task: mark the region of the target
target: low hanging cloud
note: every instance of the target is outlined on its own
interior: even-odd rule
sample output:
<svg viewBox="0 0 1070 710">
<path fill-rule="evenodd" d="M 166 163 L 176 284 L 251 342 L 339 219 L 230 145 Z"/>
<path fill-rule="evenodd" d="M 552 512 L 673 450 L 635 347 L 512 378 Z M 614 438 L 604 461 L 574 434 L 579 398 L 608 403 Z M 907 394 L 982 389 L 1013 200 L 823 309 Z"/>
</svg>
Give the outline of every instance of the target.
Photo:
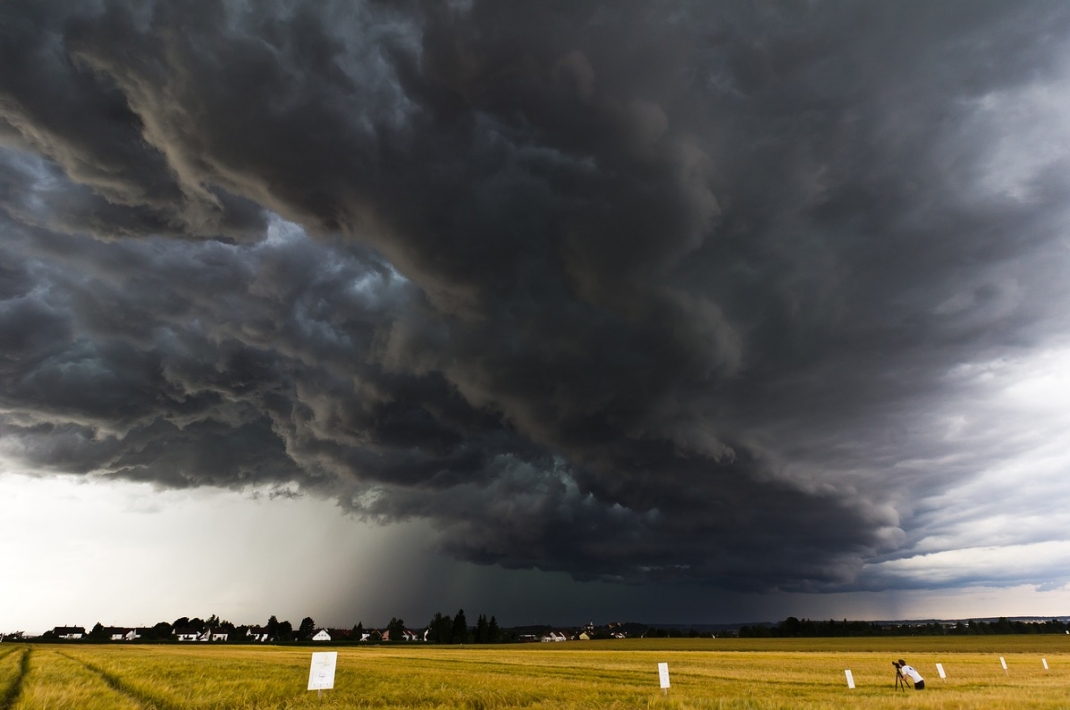
<svg viewBox="0 0 1070 710">
<path fill-rule="evenodd" d="M 696 582 L 736 589 L 841 589 L 896 585 L 906 562 L 949 530 L 928 508 L 1003 462 L 1028 458 L 1037 446 L 979 436 L 1022 427 L 988 406 L 950 435 L 941 417 L 979 396 L 986 384 L 955 377 L 969 366 L 1065 343 L 1067 140 L 1059 97 L 1070 87 L 1069 14 L 1060 4 L 943 3 L 915 12 L 827 3 L 736 8 L 629 3 L 518 7 L 489 3 L 299 3 L 291 5 L 104 3 L 96 7 L 14 1 L 0 34 L 0 452 L 37 471 L 123 477 L 172 487 L 213 486 L 329 495 L 352 513 L 380 520 L 428 519 L 447 553 L 475 562 L 566 571 L 580 579 Z M 1034 568 L 1010 581 L 1044 583 Z"/>
</svg>

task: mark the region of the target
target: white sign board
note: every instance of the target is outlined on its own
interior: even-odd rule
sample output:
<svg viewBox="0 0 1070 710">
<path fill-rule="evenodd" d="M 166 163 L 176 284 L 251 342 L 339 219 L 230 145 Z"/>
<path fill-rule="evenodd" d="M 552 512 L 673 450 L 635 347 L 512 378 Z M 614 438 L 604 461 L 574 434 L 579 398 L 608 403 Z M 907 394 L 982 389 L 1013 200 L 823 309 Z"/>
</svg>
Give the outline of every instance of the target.
<svg viewBox="0 0 1070 710">
<path fill-rule="evenodd" d="M 314 652 L 312 656 L 308 686 L 308 690 L 314 690 L 333 689 L 337 657 L 337 652 Z"/>
<path fill-rule="evenodd" d="M 941 679 L 946 679 L 946 675 L 943 667 L 941 663 L 937 663 L 936 668 Z"/>
<path fill-rule="evenodd" d="M 660 688 L 667 689 L 670 687 L 669 672 L 667 663 L 659 663 L 658 668 L 660 684 Z"/>
<path fill-rule="evenodd" d="M 1044 670 L 1049 670 L 1049 667 L 1046 658 L 1042 658 L 1042 662 Z"/>
<path fill-rule="evenodd" d="M 855 683 L 853 677 L 852 670 L 845 670 L 845 674 L 847 683 L 849 689 L 855 689 Z"/>
<path fill-rule="evenodd" d="M 1008 670 L 1008 667 L 1004 657 L 1000 657 L 1001 666 L 1005 671 Z"/>
</svg>

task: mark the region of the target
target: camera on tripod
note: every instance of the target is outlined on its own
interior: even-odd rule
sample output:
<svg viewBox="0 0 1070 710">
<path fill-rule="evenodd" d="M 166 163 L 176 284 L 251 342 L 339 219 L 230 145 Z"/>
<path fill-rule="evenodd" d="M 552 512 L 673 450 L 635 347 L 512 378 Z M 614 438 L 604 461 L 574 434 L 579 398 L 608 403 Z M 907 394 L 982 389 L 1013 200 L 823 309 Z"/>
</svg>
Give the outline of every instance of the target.
<svg viewBox="0 0 1070 710">
<path fill-rule="evenodd" d="M 906 664 L 893 660 L 892 663 L 896 670 L 895 686 L 896 690 L 905 690 L 906 688 L 905 680 L 901 668 Z"/>
</svg>

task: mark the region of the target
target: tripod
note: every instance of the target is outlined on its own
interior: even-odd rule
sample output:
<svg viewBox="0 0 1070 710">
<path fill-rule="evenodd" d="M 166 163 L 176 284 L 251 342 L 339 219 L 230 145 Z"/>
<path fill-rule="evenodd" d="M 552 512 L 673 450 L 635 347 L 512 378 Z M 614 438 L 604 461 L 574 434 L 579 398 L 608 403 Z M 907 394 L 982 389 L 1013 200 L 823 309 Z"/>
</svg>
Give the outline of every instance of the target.
<svg viewBox="0 0 1070 710">
<path fill-rule="evenodd" d="M 901 690 L 905 690 L 905 680 L 900 667 L 896 664 L 896 672 L 895 687 L 896 691 Z"/>
</svg>

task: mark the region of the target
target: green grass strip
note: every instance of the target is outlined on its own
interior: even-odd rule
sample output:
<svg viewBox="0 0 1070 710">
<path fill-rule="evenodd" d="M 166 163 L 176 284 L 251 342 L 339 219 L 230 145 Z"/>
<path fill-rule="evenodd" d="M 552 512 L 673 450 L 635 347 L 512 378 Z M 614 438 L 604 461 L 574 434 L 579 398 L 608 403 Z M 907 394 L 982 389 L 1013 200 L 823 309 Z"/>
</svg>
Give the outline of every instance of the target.
<svg viewBox="0 0 1070 710">
<path fill-rule="evenodd" d="M 133 699 L 139 703 L 147 705 L 157 710 L 185 710 L 185 708 L 169 699 L 146 691 L 130 683 L 111 671 L 88 662 L 57 651 L 59 655 L 77 663 L 100 676 L 109 687 Z M 9 710 L 5 707 L 0 706 L 0 710 Z"/>
<path fill-rule="evenodd" d="M 22 656 L 20 663 L 19 672 L 0 696 L 0 710 L 10 710 L 18 699 L 22 691 L 23 682 L 29 670 L 29 662 L 31 651 L 29 647 L 23 649 Z M 5 658 L 14 651 L 4 655 Z"/>
</svg>

